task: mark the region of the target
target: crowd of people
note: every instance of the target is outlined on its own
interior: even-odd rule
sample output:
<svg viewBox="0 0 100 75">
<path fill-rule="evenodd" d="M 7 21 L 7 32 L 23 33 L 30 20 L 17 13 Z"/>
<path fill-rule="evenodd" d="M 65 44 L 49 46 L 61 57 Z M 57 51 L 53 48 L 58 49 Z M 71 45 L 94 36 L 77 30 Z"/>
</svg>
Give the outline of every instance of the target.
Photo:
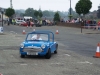
<svg viewBox="0 0 100 75">
<path fill-rule="evenodd" d="M 56 23 L 56 22 L 45 19 L 40 19 L 40 20 L 29 18 L 31 19 L 26 19 L 20 18 L 12 19 L 10 18 L 8 19 L 3 22 L 9 25 L 11 24 L 16 25 L 16 21 L 18 20 L 22 20 L 26 22 L 27 22 L 27 23 L 29 26 L 31 21 L 32 22 L 35 24 L 39 24 L 41 25 L 48 26 L 55 25 Z"/>
</svg>

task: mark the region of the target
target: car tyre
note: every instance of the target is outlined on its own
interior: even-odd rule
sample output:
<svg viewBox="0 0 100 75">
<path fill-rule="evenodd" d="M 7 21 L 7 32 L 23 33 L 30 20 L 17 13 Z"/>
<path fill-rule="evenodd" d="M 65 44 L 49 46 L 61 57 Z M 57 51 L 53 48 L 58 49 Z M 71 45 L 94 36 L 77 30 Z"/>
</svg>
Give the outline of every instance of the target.
<svg viewBox="0 0 100 75">
<path fill-rule="evenodd" d="M 25 58 L 25 55 L 20 55 L 21 58 Z"/>
<path fill-rule="evenodd" d="M 57 54 L 58 47 L 58 43 L 56 46 L 56 51 L 55 49 L 54 54 Z"/>
<path fill-rule="evenodd" d="M 51 51 L 50 48 L 45 56 L 46 59 L 50 59 L 51 57 Z"/>
</svg>

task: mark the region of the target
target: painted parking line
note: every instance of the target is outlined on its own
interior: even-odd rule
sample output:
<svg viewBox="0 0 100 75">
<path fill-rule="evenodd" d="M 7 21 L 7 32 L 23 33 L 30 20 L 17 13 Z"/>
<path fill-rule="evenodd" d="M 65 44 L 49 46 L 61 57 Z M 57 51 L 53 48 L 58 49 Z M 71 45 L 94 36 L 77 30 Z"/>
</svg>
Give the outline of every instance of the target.
<svg viewBox="0 0 100 75">
<path fill-rule="evenodd" d="M 67 54 L 63 54 L 67 56 L 72 56 L 68 54 Z"/>
<path fill-rule="evenodd" d="M 76 63 L 85 64 L 94 64 L 88 61 L 83 61 L 85 62 L 78 62 Z"/>
<path fill-rule="evenodd" d="M 63 65 L 65 63 L 49 63 L 52 65 Z"/>
<path fill-rule="evenodd" d="M 5 65 L 4 64 L 0 64 L 0 67 L 4 67 Z"/>
<path fill-rule="evenodd" d="M 38 64 L 35 64 L 36 67 Z"/>
<path fill-rule="evenodd" d="M 72 55 L 66 54 L 61 54 L 56 56 L 66 56 L 70 57 Z"/>
</svg>

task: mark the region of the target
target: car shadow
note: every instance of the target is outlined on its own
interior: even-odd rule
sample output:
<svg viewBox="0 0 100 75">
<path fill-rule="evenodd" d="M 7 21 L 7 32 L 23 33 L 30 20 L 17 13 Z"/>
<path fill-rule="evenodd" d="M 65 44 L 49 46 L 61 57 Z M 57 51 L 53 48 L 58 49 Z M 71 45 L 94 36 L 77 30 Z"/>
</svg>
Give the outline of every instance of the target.
<svg viewBox="0 0 100 75">
<path fill-rule="evenodd" d="M 27 56 L 23 59 L 46 59 L 45 56 L 41 56 L 31 55 L 33 56 L 29 55 L 31 56 Z M 54 57 L 55 54 L 53 54 L 52 53 L 51 58 Z"/>
</svg>

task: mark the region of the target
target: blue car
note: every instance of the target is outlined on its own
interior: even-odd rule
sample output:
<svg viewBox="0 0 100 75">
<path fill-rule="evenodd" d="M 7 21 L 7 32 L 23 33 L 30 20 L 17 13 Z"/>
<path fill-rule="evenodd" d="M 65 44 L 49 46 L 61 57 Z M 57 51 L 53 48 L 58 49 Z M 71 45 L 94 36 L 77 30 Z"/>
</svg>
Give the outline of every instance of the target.
<svg viewBox="0 0 100 75">
<path fill-rule="evenodd" d="M 57 54 L 58 44 L 57 42 L 54 42 L 54 33 L 50 31 L 34 31 L 32 32 L 27 34 L 25 41 L 21 43 L 20 48 L 20 57 L 22 58 L 26 58 L 24 57 L 32 55 L 35 56 L 33 55 L 40 56 L 45 56 L 45 58 L 50 59 L 51 58 L 51 54 L 53 53 Z"/>
</svg>

